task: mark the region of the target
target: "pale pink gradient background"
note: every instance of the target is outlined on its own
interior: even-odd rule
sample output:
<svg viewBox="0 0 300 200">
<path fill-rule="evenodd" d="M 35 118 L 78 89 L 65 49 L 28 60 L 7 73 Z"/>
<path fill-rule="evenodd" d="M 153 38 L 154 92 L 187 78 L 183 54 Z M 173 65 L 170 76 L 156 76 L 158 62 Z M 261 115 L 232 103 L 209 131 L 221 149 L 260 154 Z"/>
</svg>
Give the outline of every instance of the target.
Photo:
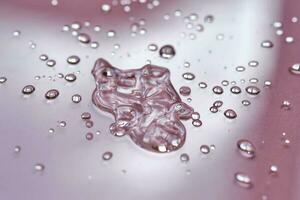
<svg viewBox="0 0 300 200">
<path fill-rule="evenodd" d="M 299 125 L 300 114 L 299 109 L 300 90 L 299 85 L 300 77 L 290 75 L 287 68 L 300 60 L 300 48 L 298 40 L 300 34 L 299 23 L 291 24 L 290 19 L 299 14 L 300 5 L 297 0 L 253 0 L 249 1 L 233 0 L 199 0 L 191 1 L 161 0 L 161 6 L 149 11 L 144 4 L 133 6 L 131 13 L 124 13 L 120 7 L 114 7 L 111 13 L 105 14 L 100 11 L 101 1 L 59 0 L 58 7 L 52 7 L 50 1 L 16 0 L 0 0 L 0 76 L 6 76 L 9 80 L 0 87 L 0 162 L 0 200 L 62 200 L 103 199 L 107 200 L 124 199 L 161 199 L 258 200 L 265 194 L 272 200 L 300 200 Z M 108 131 L 109 124 L 113 121 L 109 116 L 96 110 L 91 103 L 91 95 L 94 88 L 94 81 L 90 72 L 95 60 L 102 56 L 114 65 L 124 69 L 142 67 L 149 58 L 153 64 L 168 67 L 171 72 L 171 78 L 176 89 L 183 85 L 190 85 L 192 89 L 192 106 L 200 112 L 203 125 L 200 129 L 192 127 L 191 122 L 184 122 L 188 131 L 187 140 L 183 148 L 176 152 L 162 155 L 153 154 L 140 149 L 127 138 L 117 138 L 110 135 Z M 100 24 L 102 28 L 101 32 L 95 33 L 91 27 L 85 30 L 100 43 L 99 49 L 95 50 L 78 43 L 70 33 L 61 33 L 62 25 L 89 20 L 92 25 Z M 179 37 L 181 32 L 191 32 L 186 29 L 182 18 L 173 17 L 173 12 L 177 9 L 181 9 L 184 16 L 197 11 L 202 22 L 205 15 L 212 14 L 216 17 L 214 24 L 205 24 L 205 31 L 197 35 L 197 41 Z M 243 88 L 248 84 L 248 80 L 255 77 L 261 80 L 258 84 L 263 91 L 257 98 L 251 98 L 244 92 L 239 96 L 232 95 L 227 87 L 224 94 L 219 97 L 211 93 L 211 87 L 218 84 L 223 80 L 235 81 Z M 166 44 L 173 44 L 178 52 L 172 60 L 162 60 L 158 55 L 147 50 L 148 43 L 156 43 L 160 46 Z M 102 134 L 90 142 L 84 140 L 84 135 L 87 131 L 79 115 L 85 111 L 91 112 L 95 123 L 93 131 L 101 130 Z M 257 148 L 257 157 L 253 160 L 247 160 L 237 152 L 236 141 L 243 138 L 251 140 Z M 226 120 L 222 113 L 212 114 L 208 110 L 213 101 L 219 99 L 224 100 L 224 108 L 234 108 L 238 113 L 238 118 L 233 121 Z M 62 80 L 50 81 L 46 79 L 35 81 L 34 75 L 54 75 L 60 72 L 64 73 L 78 71 L 81 72 L 76 83 L 68 84 Z M 146 19 L 148 33 L 144 36 L 130 37 L 130 16 Z M 246 172 L 253 180 L 255 186 L 251 189 L 241 188 L 234 183 L 233 174 L 239 171 Z M 295 36 L 295 43 L 288 45 L 284 41 L 284 37 L 277 37 L 271 23 L 278 20 L 284 22 L 285 36 Z M 58 88 L 61 92 L 59 98 L 49 105 L 42 96 L 49 88 Z M 234 68 L 239 65 L 245 65 L 254 58 L 260 62 L 259 68 L 248 68 L 244 73 L 237 73 Z M 49 68 L 37 58 L 41 53 L 45 53 L 58 62 L 54 69 Z M 28 98 L 21 96 L 21 90 L 25 84 L 35 84 L 36 92 Z M 214 144 L 217 149 L 207 156 L 200 154 L 199 147 L 203 144 Z M 74 53 L 81 57 L 80 65 L 71 67 L 66 62 L 66 58 Z M 196 75 L 196 80 L 188 83 L 181 78 L 181 73 L 192 70 Z M 107 149 L 114 153 L 113 159 L 105 164 L 100 157 Z M 46 169 L 42 174 L 34 173 L 33 167 L 36 162 L 45 163 Z M 275 44 L 273 49 L 262 49 L 259 44 L 266 39 L 272 40 Z M 276 164 L 280 169 L 277 177 L 270 176 L 268 172 L 270 164 Z M 289 148 L 284 148 L 281 141 L 281 132 L 286 132 L 291 144 Z M 179 162 L 179 155 L 184 152 L 189 153 L 191 161 L 186 165 Z M 74 93 L 80 93 L 84 100 L 78 105 L 73 104 L 70 99 Z M 292 104 L 292 109 L 286 112 L 281 110 L 280 105 L 283 100 L 289 100 Z M 117 31 L 117 38 L 106 38 L 105 33 L 112 29 Z M 57 120 L 67 120 L 67 128 L 57 128 Z M 14 145 L 20 145 L 23 151 L 17 156 L 13 154 Z M 208 82 L 208 89 L 200 90 L 197 85 L 201 81 Z M 242 99 L 250 99 L 252 103 L 247 109 L 241 105 Z M 262 88 L 264 80 L 272 80 L 273 84 L 269 89 Z M 13 38 L 12 34 L 13 30 L 22 30 L 22 35 L 18 38 Z M 113 46 L 118 42 L 122 48 L 116 51 L 116 55 L 112 56 Z M 217 41 L 216 36 L 219 32 L 225 35 L 224 41 Z M 33 41 L 38 45 L 35 50 L 29 48 L 29 41 Z M 183 67 L 184 61 L 190 61 L 192 65 L 188 70 Z M 57 129 L 53 137 L 48 132 L 49 128 Z M 167 21 L 162 18 L 168 12 L 172 18 Z M 186 175 L 186 169 L 191 169 L 191 175 Z M 240 83 L 240 79 L 246 79 L 246 84 Z M 121 169 L 126 169 L 128 173 L 122 174 Z"/>
</svg>

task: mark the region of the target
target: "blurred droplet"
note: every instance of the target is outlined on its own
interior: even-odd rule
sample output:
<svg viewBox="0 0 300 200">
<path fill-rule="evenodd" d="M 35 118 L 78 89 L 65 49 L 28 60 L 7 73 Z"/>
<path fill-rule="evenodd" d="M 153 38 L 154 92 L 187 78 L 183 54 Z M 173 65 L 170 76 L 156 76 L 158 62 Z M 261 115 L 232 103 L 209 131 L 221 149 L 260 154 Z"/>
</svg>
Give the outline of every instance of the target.
<svg viewBox="0 0 300 200">
<path fill-rule="evenodd" d="M 251 188 L 253 184 L 252 183 L 251 179 L 250 178 L 247 174 L 243 173 L 239 173 L 241 172 L 237 173 L 234 176 L 236 183 L 242 187 L 247 188 Z"/>
</svg>

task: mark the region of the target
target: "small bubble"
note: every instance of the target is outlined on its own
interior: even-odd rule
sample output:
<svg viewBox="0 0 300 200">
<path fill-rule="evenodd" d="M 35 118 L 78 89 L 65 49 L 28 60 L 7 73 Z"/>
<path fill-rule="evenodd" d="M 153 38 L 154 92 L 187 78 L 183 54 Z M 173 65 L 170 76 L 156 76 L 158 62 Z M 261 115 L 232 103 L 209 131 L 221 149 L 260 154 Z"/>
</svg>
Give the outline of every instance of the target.
<svg viewBox="0 0 300 200">
<path fill-rule="evenodd" d="M 74 65 L 79 63 L 80 62 L 80 58 L 78 56 L 74 55 L 72 55 L 73 56 L 70 56 L 67 58 L 67 62 L 70 64 Z"/>
<path fill-rule="evenodd" d="M 180 161 L 183 163 L 188 163 L 190 159 L 188 154 L 186 153 L 184 153 L 180 155 Z"/>
<path fill-rule="evenodd" d="M 182 74 L 182 77 L 186 80 L 194 80 L 195 79 L 195 75 L 194 74 L 189 72 L 186 72 Z"/>
<path fill-rule="evenodd" d="M 77 94 L 74 94 L 72 97 L 72 102 L 76 103 L 80 103 L 82 99 L 81 95 Z"/>
<path fill-rule="evenodd" d="M 87 120 L 91 118 L 91 114 L 89 112 L 85 112 L 81 114 L 81 119 L 83 120 Z"/>
<path fill-rule="evenodd" d="M 148 46 L 148 50 L 151 51 L 157 51 L 158 50 L 158 46 L 157 45 L 152 43 L 153 44 L 149 44 Z"/>
<path fill-rule="evenodd" d="M 45 98 L 49 100 L 51 100 L 57 98 L 59 95 L 59 91 L 55 89 L 51 89 L 45 93 Z"/>
<path fill-rule="evenodd" d="M 86 140 L 90 140 L 89 141 L 93 139 L 94 135 L 93 137 L 93 133 L 89 132 L 88 134 L 87 132 L 85 136 Z"/>
<path fill-rule="evenodd" d="M 219 95 L 223 93 L 223 88 L 220 86 L 214 86 L 212 90 L 214 93 Z"/>
<path fill-rule="evenodd" d="M 66 75 L 65 76 L 65 80 L 69 82 L 74 82 L 77 78 L 75 74 L 71 73 Z"/>
<path fill-rule="evenodd" d="M 49 67 L 54 67 L 56 65 L 56 61 L 52 59 L 46 61 L 46 65 Z"/>
<path fill-rule="evenodd" d="M 231 109 L 227 109 L 224 113 L 225 117 L 230 118 L 228 119 L 233 119 L 237 117 L 237 115 L 235 111 Z"/>
<path fill-rule="evenodd" d="M 210 147 L 207 145 L 201 145 L 200 148 L 200 152 L 204 154 L 209 154 L 210 152 Z"/>
<path fill-rule="evenodd" d="M 250 178 L 247 174 L 242 173 L 238 172 L 240 173 L 237 173 L 234 175 L 236 183 L 242 187 L 247 188 L 251 188 L 252 186 L 252 182 Z"/>
<path fill-rule="evenodd" d="M 230 91 L 234 94 L 240 94 L 241 92 L 241 88 L 237 86 L 234 86 L 230 88 Z"/>
<path fill-rule="evenodd" d="M 268 40 L 266 40 L 261 43 L 261 47 L 266 48 L 272 48 L 274 46 L 272 42 Z"/>
<path fill-rule="evenodd" d="M 109 151 L 108 151 L 104 153 L 103 152 L 102 158 L 104 161 L 108 161 L 109 160 L 113 157 L 113 153 Z"/>
<path fill-rule="evenodd" d="M 32 94 L 35 90 L 35 87 L 32 85 L 27 85 L 22 89 L 22 93 L 26 95 Z"/>
<path fill-rule="evenodd" d="M 170 59 L 174 57 L 176 53 L 174 47 L 170 45 L 164 45 L 164 46 L 160 48 L 159 53 L 160 57 L 164 58 L 165 59 Z"/>
<path fill-rule="evenodd" d="M 249 87 L 245 87 L 247 88 L 245 89 L 248 94 L 253 95 L 258 95 L 260 93 L 260 89 L 258 87 L 254 86 L 247 86 Z"/>
<path fill-rule="evenodd" d="M 45 168 L 46 167 L 42 164 L 40 163 L 36 163 L 38 164 L 35 164 L 34 169 L 35 171 L 40 172 L 44 170 Z"/>
<path fill-rule="evenodd" d="M 41 54 L 43 55 L 40 55 L 39 59 L 42 61 L 47 61 L 48 60 L 48 56 L 45 54 Z"/>
<path fill-rule="evenodd" d="M 183 96 L 189 96 L 191 93 L 191 88 L 187 86 L 182 86 L 181 88 L 180 86 L 179 93 Z"/>
<path fill-rule="evenodd" d="M 251 159 L 255 157 L 256 148 L 255 147 L 249 140 L 242 139 L 237 142 L 237 146 L 241 155 L 247 158 L 250 158 Z"/>
</svg>

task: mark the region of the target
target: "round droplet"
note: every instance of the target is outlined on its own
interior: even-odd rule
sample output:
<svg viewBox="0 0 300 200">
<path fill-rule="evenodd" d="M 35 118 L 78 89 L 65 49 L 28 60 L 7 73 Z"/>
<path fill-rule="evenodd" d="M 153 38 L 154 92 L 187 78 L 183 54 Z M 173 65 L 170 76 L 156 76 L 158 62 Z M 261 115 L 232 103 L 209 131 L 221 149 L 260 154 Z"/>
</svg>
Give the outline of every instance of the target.
<svg viewBox="0 0 300 200">
<path fill-rule="evenodd" d="M 74 94 L 72 97 L 72 102 L 77 103 L 81 102 L 82 98 L 81 95 L 77 94 Z"/>
<path fill-rule="evenodd" d="M 182 86 L 181 88 L 180 86 L 179 93 L 183 96 L 189 96 L 191 93 L 191 88 L 187 86 Z"/>
<path fill-rule="evenodd" d="M 21 151 L 21 147 L 18 145 L 14 147 L 14 153 L 20 153 Z"/>
<path fill-rule="evenodd" d="M 201 119 L 200 118 L 200 114 L 198 112 L 194 112 L 194 114 L 193 112 L 191 116 L 193 120 Z"/>
<path fill-rule="evenodd" d="M 186 80 L 194 80 L 195 79 L 195 75 L 194 74 L 189 72 L 186 72 L 182 74 L 182 77 Z"/>
<path fill-rule="evenodd" d="M 228 86 L 229 85 L 229 81 L 225 80 L 224 80 L 220 83 L 224 86 Z"/>
<path fill-rule="evenodd" d="M 88 119 L 85 123 L 86 127 L 88 128 L 92 128 L 93 126 L 93 121 L 89 120 Z"/>
<path fill-rule="evenodd" d="M 230 118 L 228 119 L 233 119 L 237 117 L 237 115 L 235 111 L 231 109 L 227 109 L 224 113 L 225 117 Z"/>
<path fill-rule="evenodd" d="M 48 56 L 45 54 L 41 54 L 43 55 L 40 55 L 39 59 L 42 61 L 47 61 L 48 60 Z"/>
<path fill-rule="evenodd" d="M 116 36 L 116 32 L 113 30 L 111 30 L 107 32 L 107 37 L 111 38 Z"/>
<path fill-rule="evenodd" d="M 258 87 L 254 86 L 247 86 L 249 87 L 245 87 L 247 88 L 245 89 L 248 94 L 253 95 L 258 95 L 260 93 L 260 89 Z"/>
<path fill-rule="evenodd" d="M 245 106 L 248 106 L 252 103 L 248 100 L 242 100 L 242 104 Z"/>
<path fill-rule="evenodd" d="M 60 121 L 59 123 L 59 127 L 63 127 L 62 128 L 66 127 L 67 124 L 66 121 Z"/>
<path fill-rule="evenodd" d="M 214 16 L 212 15 L 207 15 L 206 17 L 205 15 L 204 22 L 209 23 L 213 23 L 214 21 Z"/>
<path fill-rule="evenodd" d="M 211 106 L 209 110 L 211 111 L 209 112 L 216 113 L 218 112 L 218 107 L 214 106 L 212 106 L 212 108 Z"/>
<path fill-rule="evenodd" d="M 87 120 L 91 118 L 91 114 L 89 112 L 85 112 L 81 114 L 81 119 L 83 120 Z"/>
<path fill-rule="evenodd" d="M 230 88 L 230 91 L 234 94 L 240 94 L 241 92 L 241 88 L 237 86 L 234 86 Z"/>
<path fill-rule="evenodd" d="M 54 67 L 56 65 L 56 61 L 52 59 L 48 60 L 47 59 L 46 65 L 49 67 Z"/>
<path fill-rule="evenodd" d="M 300 75 L 300 64 L 299 63 L 295 63 L 297 64 L 294 64 L 291 66 L 289 68 L 290 73 L 297 75 Z"/>
<path fill-rule="evenodd" d="M 244 139 L 237 141 L 237 145 L 238 149 L 242 156 L 247 157 L 245 158 L 249 158 L 251 159 L 255 157 L 256 148 L 255 147 L 250 141 Z"/>
<path fill-rule="evenodd" d="M 199 127 L 202 126 L 202 121 L 198 119 L 196 119 L 192 121 L 192 125 L 195 127 Z"/>
<path fill-rule="evenodd" d="M 245 71 L 246 68 L 243 66 L 237 66 L 236 69 L 237 72 L 241 72 Z"/>
<path fill-rule="evenodd" d="M 92 47 L 90 48 L 97 49 L 99 47 L 99 43 L 95 41 L 93 42 L 91 42 L 90 46 Z"/>
<path fill-rule="evenodd" d="M 71 28 L 75 30 L 79 30 L 81 27 L 81 23 L 76 21 L 77 22 L 73 22 L 71 25 Z"/>
<path fill-rule="evenodd" d="M 56 131 L 52 128 L 51 128 L 47 131 L 52 134 L 53 133 Z"/>
<path fill-rule="evenodd" d="M 213 106 L 218 108 L 222 106 L 223 105 L 223 101 L 218 100 L 214 102 L 213 105 Z"/>
<path fill-rule="evenodd" d="M 247 174 L 242 173 L 238 172 L 240 173 L 236 173 L 234 176 L 236 183 L 242 187 L 247 188 L 251 188 L 252 186 L 252 182 L 250 178 Z"/>
<path fill-rule="evenodd" d="M 223 88 L 220 86 L 214 86 L 212 90 L 215 94 L 222 94 L 223 92 Z"/>
<path fill-rule="evenodd" d="M 70 31 L 70 26 L 68 25 L 64 25 L 62 28 L 63 33 L 64 32 L 66 32 Z"/>
<path fill-rule="evenodd" d="M 111 6 L 108 4 L 102 4 L 101 8 L 103 12 L 107 13 L 111 10 Z"/>
<path fill-rule="evenodd" d="M 249 60 L 248 66 L 253 67 L 257 67 L 259 64 L 259 62 L 254 60 L 250 61 Z"/>
<path fill-rule="evenodd" d="M 277 175 L 278 173 L 279 168 L 278 170 L 278 166 L 274 165 L 271 165 L 269 171 L 271 175 Z"/>
<path fill-rule="evenodd" d="M 189 162 L 190 159 L 188 154 L 186 153 L 184 153 L 180 155 L 180 161 L 183 163 L 185 163 Z"/>
<path fill-rule="evenodd" d="M 6 82 L 7 80 L 7 78 L 5 77 L 0 77 L 0 84 L 2 84 Z"/>
<path fill-rule="evenodd" d="M 85 137 L 87 141 L 88 139 L 89 141 L 93 139 L 94 135 L 93 137 L 93 133 L 90 132 L 86 133 Z"/>
<path fill-rule="evenodd" d="M 207 145 L 201 145 L 200 148 L 200 152 L 204 154 L 209 154 L 210 152 L 210 147 Z"/>
<path fill-rule="evenodd" d="M 38 164 L 35 164 L 34 169 L 35 171 L 40 172 L 44 170 L 45 168 L 46 167 L 42 164 L 40 163 L 36 163 Z"/>
<path fill-rule="evenodd" d="M 164 45 L 164 46 L 160 48 L 159 53 L 160 57 L 161 57 L 165 59 L 170 59 L 174 57 L 176 53 L 174 47 L 171 45 Z"/>
<path fill-rule="evenodd" d="M 155 44 L 149 44 L 148 46 L 148 50 L 151 51 L 157 51 L 158 50 L 158 46 Z"/>
<path fill-rule="evenodd" d="M 50 89 L 50 90 L 46 92 L 45 97 L 46 99 L 51 100 L 57 98 L 59 95 L 59 91 L 55 89 Z"/>
<path fill-rule="evenodd" d="M 207 84 L 205 82 L 201 82 L 197 85 L 202 89 L 203 89 L 207 88 Z"/>
<path fill-rule="evenodd" d="M 89 35 L 85 33 L 82 33 L 78 34 L 77 38 L 79 42 L 87 44 L 88 43 L 92 40 L 91 39 Z"/>
<path fill-rule="evenodd" d="M 268 80 L 267 79 L 264 83 L 264 86 L 269 87 L 272 85 L 272 82 Z"/>
<path fill-rule="evenodd" d="M 72 55 L 73 56 L 70 56 L 67 58 L 67 62 L 70 64 L 74 65 L 79 63 L 80 62 L 80 58 L 78 56 L 74 55 Z"/>
<path fill-rule="evenodd" d="M 195 26 L 195 30 L 199 32 L 203 32 L 204 30 L 204 26 L 201 24 L 199 24 Z"/>
<path fill-rule="evenodd" d="M 21 31 L 17 30 L 13 32 L 13 36 L 15 37 L 19 37 L 21 35 Z"/>
<path fill-rule="evenodd" d="M 22 89 L 22 93 L 26 95 L 32 94 L 35 90 L 35 87 L 32 85 L 27 85 Z"/>
<path fill-rule="evenodd" d="M 77 78 L 75 74 L 71 73 L 66 75 L 65 76 L 65 80 L 69 82 L 74 82 Z"/>
<path fill-rule="evenodd" d="M 108 161 L 109 160 L 113 157 L 113 153 L 109 151 L 108 151 L 104 153 L 103 152 L 102 158 L 104 161 Z"/>
<path fill-rule="evenodd" d="M 274 46 L 272 42 L 268 40 L 266 40 L 261 43 L 261 47 L 266 48 L 272 48 Z"/>
<path fill-rule="evenodd" d="M 294 37 L 290 36 L 287 36 L 285 39 L 286 43 L 293 43 L 294 41 Z"/>
</svg>

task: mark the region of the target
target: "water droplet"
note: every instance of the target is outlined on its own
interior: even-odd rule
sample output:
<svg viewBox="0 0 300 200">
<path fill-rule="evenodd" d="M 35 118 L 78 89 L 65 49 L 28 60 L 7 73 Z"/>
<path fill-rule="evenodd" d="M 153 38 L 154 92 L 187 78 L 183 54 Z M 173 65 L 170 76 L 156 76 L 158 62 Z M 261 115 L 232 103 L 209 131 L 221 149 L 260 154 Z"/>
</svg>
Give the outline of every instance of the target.
<svg viewBox="0 0 300 200">
<path fill-rule="evenodd" d="M 107 32 L 107 37 L 110 37 L 111 38 L 116 36 L 116 32 L 113 30 L 111 30 Z"/>
<path fill-rule="evenodd" d="M 291 109 L 291 104 L 288 100 L 284 100 L 283 102 L 282 100 L 281 107 L 282 109 L 289 110 Z"/>
<path fill-rule="evenodd" d="M 21 31 L 17 30 L 13 32 L 13 36 L 15 37 L 19 37 L 21 35 Z"/>
<path fill-rule="evenodd" d="M 63 33 L 64 32 L 66 32 L 70 31 L 70 28 L 72 28 L 68 25 L 64 25 L 62 28 Z"/>
<path fill-rule="evenodd" d="M 214 86 L 212 90 L 215 94 L 222 94 L 223 92 L 223 88 L 220 86 Z"/>
<path fill-rule="evenodd" d="M 224 80 L 220 83 L 224 86 L 228 86 L 229 85 L 229 81 L 228 80 Z"/>
<path fill-rule="evenodd" d="M 236 69 L 237 72 L 241 72 L 245 71 L 246 68 L 243 66 L 237 66 Z"/>
<path fill-rule="evenodd" d="M 87 120 L 91 118 L 91 114 L 89 112 L 85 112 L 81 114 L 81 119 L 83 120 Z"/>
<path fill-rule="evenodd" d="M 192 125 L 195 127 L 199 127 L 202 126 L 202 121 L 198 119 L 196 119 L 192 121 Z"/>
<path fill-rule="evenodd" d="M 213 23 L 214 21 L 214 16 L 212 15 L 207 15 L 206 17 L 205 15 L 204 22 L 209 23 Z"/>
<path fill-rule="evenodd" d="M 174 16 L 179 17 L 182 15 L 182 11 L 180 10 L 175 10 L 174 15 Z"/>
<path fill-rule="evenodd" d="M 109 160 L 113 157 L 113 153 L 109 151 L 108 151 L 104 153 L 103 152 L 102 158 L 104 161 L 108 161 Z"/>
<path fill-rule="evenodd" d="M 223 35 L 225 34 L 217 34 L 216 39 L 219 40 L 223 40 L 225 36 Z"/>
<path fill-rule="evenodd" d="M 82 33 L 78 34 L 77 38 L 79 42 L 87 44 L 88 43 L 92 40 L 91 39 L 89 35 L 85 33 Z"/>
<path fill-rule="evenodd" d="M 267 79 L 264 83 L 264 86 L 268 87 L 272 85 L 272 82 L 268 80 Z"/>
<path fill-rule="evenodd" d="M 56 131 L 52 128 L 51 128 L 47 131 L 52 134 L 53 133 Z"/>
<path fill-rule="evenodd" d="M 272 42 L 268 40 L 266 40 L 261 43 L 261 47 L 266 48 L 272 48 L 274 46 Z"/>
<path fill-rule="evenodd" d="M 189 96 L 191 93 L 191 88 L 187 86 L 182 86 L 181 88 L 180 86 L 179 93 L 183 96 Z"/>
<path fill-rule="evenodd" d="M 74 55 L 72 55 L 73 56 L 70 56 L 67 58 L 67 62 L 70 64 L 74 65 L 79 63 L 80 62 L 80 58 L 78 56 Z"/>
<path fill-rule="evenodd" d="M 32 94 L 35 90 L 35 87 L 32 85 L 27 85 L 22 89 L 22 93 L 26 95 Z"/>
<path fill-rule="evenodd" d="M 218 100 L 214 102 L 213 105 L 213 106 L 218 108 L 222 106 L 223 105 L 223 101 L 219 100 Z"/>
<path fill-rule="evenodd" d="M 253 67 L 257 67 L 259 64 L 259 62 L 254 60 L 250 61 L 249 60 L 248 66 Z"/>
<path fill-rule="evenodd" d="M 75 74 L 71 73 L 69 75 L 68 73 L 65 77 L 65 80 L 69 82 L 74 82 L 77 78 Z"/>
<path fill-rule="evenodd" d="M 157 51 L 158 50 L 158 46 L 155 44 L 149 44 L 148 46 L 148 50 L 153 51 Z"/>
<path fill-rule="evenodd" d="M 224 113 L 225 117 L 230 118 L 228 119 L 233 119 L 237 117 L 237 115 L 235 111 L 231 109 L 227 109 Z"/>
<path fill-rule="evenodd" d="M 52 59 L 46 61 L 46 65 L 49 67 L 54 67 L 56 65 L 56 61 Z"/>
<path fill-rule="evenodd" d="M 201 82 L 197 85 L 202 89 L 203 89 L 207 88 L 207 84 L 205 82 Z"/>
<path fill-rule="evenodd" d="M 217 113 L 218 111 L 218 107 L 212 106 L 212 108 L 211 106 L 209 110 L 213 113 Z"/>
<path fill-rule="evenodd" d="M 297 64 L 294 64 L 291 66 L 289 68 L 290 73 L 297 75 L 300 75 L 300 64 L 299 63 L 295 63 Z"/>
<path fill-rule="evenodd" d="M 273 23 L 273 27 L 275 28 L 279 28 L 283 27 L 283 26 L 282 22 L 277 21 Z"/>
<path fill-rule="evenodd" d="M 201 119 L 200 118 L 200 114 L 198 112 L 194 112 L 194 114 L 193 112 L 191 116 L 193 120 Z"/>
<path fill-rule="evenodd" d="M 6 82 L 7 80 L 7 78 L 5 77 L 0 77 L 0 84 L 2 84 Z"/>
<path fill-rule="evenodd" d="M 81 23 L 76 21 L 72 23 L 71 26 L 72 29 L 77 30 L 81 29 Z"/>
<path fill-rule="evenodd" d="M 87 132 L 85 136 L 86 140 L 91 141 L 89 140 L 93 140 L 94 136 L 93 133 L 89 132 L 88 133 Z"/>
<path fill-rule="evenodd" d="M 269 171 L 271 175 L 277 175 L 278 173 L 278 166 L 274 165 L 271 165 Z"/>
<path fill-rule="evenodd" d="M 111 12 L 111 6 L 108 4 L 102 4 L 101 8 L 103 12 L 108 13 L 110 10 Z"/>
<path fill-rule="evenodd" d="M 99 43 L 95 41 L 93 42 L 91 42 L 90 46 L 92 47 L 90 48 L 97 49 L 99 47 Z"/>
<path fill-rule="evenodd" d="M 55 89 L 50 89 L 50 90 L 46 92 L 45 97 L 46 99 L 51 100 L 57 98 L 59 95 L 59 91 Z"/>
<path fill-rule="evenodd" d="M 247 86 L 249 87 L 245 87 L 247 88 L 245 89 L 248 94 L 253 95 L 258 95 L 260 93 L 260 89 L 258 87 L 254 86 Z"/>
<path fill-rule="evenodd" d="M 256 148 L 255 147 L 250 141 L 243 139 L 242 139 L 237 142 L 237 146 L 241 155 L 247 158 L 250 158 L 251 159 L 255 157 Z"/>
<path fill-rule="evenodd" d="M 201 24 L 199 24 L 195 26 L 195 30 L 199 32 L 203 32 L 204 30 L 204 26 Z"/>
<path fill-rule="evenodd" d="M 57 6 L 58 4 L 58 0 L 51 0 L 51 5 L 53 6 Z"/>
<path fill-rule="evenodd" d="M 74 94 L 72 97 L 72 102 L 77 103 L 81 102 L 82 98 L 81 95 L 77 94 Z"/>
<path fill-rule="evenodd" d="M 159 51 L 159 54 L 162 58 L 166 59 L 170 59 L 174 57 L 176 53 L 174 47 L 171 45 L 165 45 L 161 47 Z"/>
<path fill-rule="evenodd" d="M 276 31 L 276 35 L 280 36 L 284 34 L 284 31 L 281 29 L 277 30 Z"/>
<path fill-rule="evenodd" d="M 190 159 L 188 154 L 186 153 L 184 153 L 180 155 L 180 161 L 183 163 L 185 163 L 189 162 Z"/>
<path fill-rule="evenodd" d="M 20 153 L 21 151 L 21 147 L 18 145 L 14 147 L 14 153 Z"/>
<path fill-rule="evenodd" d="M 44 170 L 45 168 L 46 167 L 42 164 L 40 163 L 36 163 L 38 164 L 35 164 L 34 169 L 35 171 L 40 172 Z"/>
<path fill-rule="evenodd" d="M 189 72 L 186 72 L 182 74 L 182 77 L 186 80 L 194 80 L 195 79 L 195 75 L 194 74 Z"/>
<path fill-rule="evenodd" d="M 85 123 L 86 127 L 88 128 L 92 128 L 93 126 L 93 121 L 89 120 L 88 119 Z"/>
<path fill-rule="evenodd" d="M 210 152 L 210 147 L 207 145 L 201 145 L 200 148 L 201 153 L 205 154 L 209 154 Z"/>
<path fill-rule="evenodd" d="M 241 88 L 237 86 L 232 86 L 234 87 L 231 87 L 230 91 L 234 94 L 240 94 L 241 92 Z"/>
<path fill-rule="evenodd" d="M 42 61 L 47 61 L 48 60 L 48 56 L 45 54 L 41 54 L 43 55 L 40 55 L 39 59 Z"/>
<path fill-rule="evenodd" d="M 59 127 L 63 127 L 62 128 L 66 127 L 67 124 L 66 121 L 60 121 L 59 123 Z"/>
<path fill-rule="evenodd" d="M 248 100 L 242 100 L 242 104 L 245 106 L 248 106 L 252 103 Z"/>
<path fill-rule="evenodd" d="M 237 173 L 234 175 L 236 183 L 242 187 L 247 188 L 251 188 L 252 186 L 252 182 L 250 178 L 247 174 L 242 173 L 238 172 L 240 173 Z"/>
<path fill-rule="evenodd" d="M 285 39 L 286 43 L 293 43 L 294 41 L 294 37 L 290 36 L 287 36 Z"/>
</svg>

